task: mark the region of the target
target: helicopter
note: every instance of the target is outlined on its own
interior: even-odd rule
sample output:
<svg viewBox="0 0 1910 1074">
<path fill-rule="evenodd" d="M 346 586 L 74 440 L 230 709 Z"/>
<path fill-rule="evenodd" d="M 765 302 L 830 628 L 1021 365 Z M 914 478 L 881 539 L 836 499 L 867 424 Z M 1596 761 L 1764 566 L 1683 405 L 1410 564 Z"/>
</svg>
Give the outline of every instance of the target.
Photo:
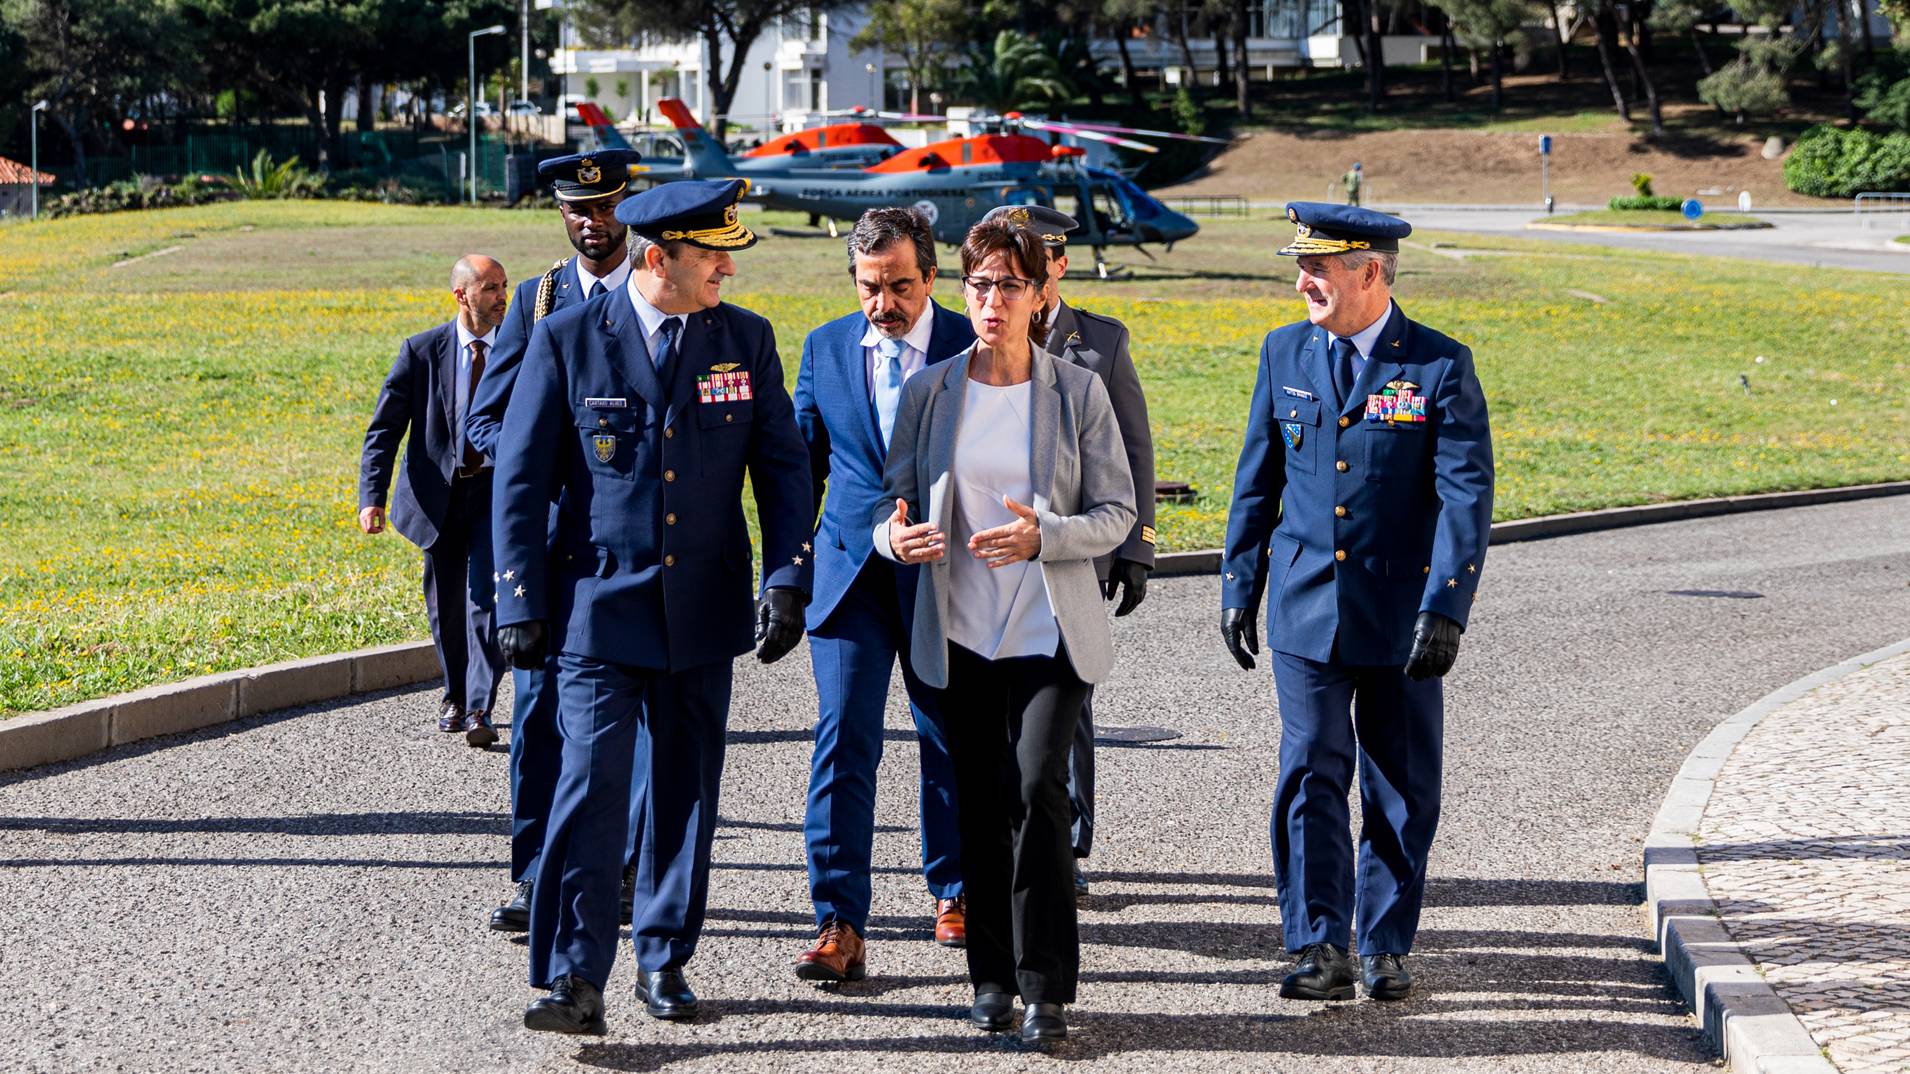
<svg viewBox="0 0 1910 1074">
<path fill-rule="evenodd" d="M 1167 249 L 1199 232 L 1195 221 L 1157 201 L 1124 175 L 1086 165 L 1080 146 L 1054 145 L 1018 131 L 952 138 L 897 152 L 859 170 L 784 165 L 778 169 L 751 169 L 723 150 L 677 98 L 663 98 L 658 107 L 674 123 L 685 149 L 680 178 L 749 178 L 751 195 L 771 207 L 827 217 L 834 236 L 836 220 L 854 220 L 872 206 L 907 205 L 924 214 L 937 241 L 958 245 L 972 225 L 1000 205 L 1041 205 L 1063 209 L 1058 202 L 1068 198 L 1081 229 L 1070 240 L 1093 248 L 1098 277 L 1114 275 L 1105 258 L 1108 247 L 1132 246 L 1151 258 L 1144 244 L 1161 244 Z M 640 178 L 661 182 L 671 178 L 661 166 Z"/>
<path fill-rule="evenodd" d="M 739 176 L 755 177 L 794 168 L 862 168 L 879 162 L 904 148 L 884 128 L 869 122 L 845 122 L 780 135 L 749 149 L 733 160 Z M 639 136 L 645 144 L 635 146 L 595 103 L 585 101 L 576 106 L 579 119 L 589 130 L 592 143 L 587 149 L 639 149 L 645 162 L 633 168 L 633 177 L 660 182 L 685 169 L 682 147 L 669 137 L 648 131 Z"/>
</svg>

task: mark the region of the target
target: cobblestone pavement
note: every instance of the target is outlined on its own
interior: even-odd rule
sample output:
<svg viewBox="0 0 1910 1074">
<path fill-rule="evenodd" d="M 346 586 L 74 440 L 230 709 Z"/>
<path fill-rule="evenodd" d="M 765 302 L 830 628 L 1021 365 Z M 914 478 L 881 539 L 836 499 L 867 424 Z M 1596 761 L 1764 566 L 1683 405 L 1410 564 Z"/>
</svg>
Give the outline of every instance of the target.
<svg viewBox="0 0 1910 1074">
<path fill-rule="evenodd" d="M 1699 858 L 1702 874 L 1728 930 L 1830 1058 L 1846 1074 L 1897 1074 L 1910 1069 L 1910 778 L 1910 654 L 1850 674 L 1764 716 L 1723 765 L 1703 815 Z"/>
<path fill-rule="evenodd" d="M 634 1009 L 627 957 L 608 985 L 610 1036 L 581 1042 L 524 1032 L 524 947 L 483 928 L 484 913 L 507 893 L 504 758 L 434 732 L 429 692 L 356 698 L 0 778 L 0 1071 L 724 1071 L 1017 1071 L 1085 1061 L 1095 1070 L 1698 1074 L 1714 1068 L 1696 1027 L 1672 993 L 1640 914 L 1639 845 L 1682 758 L 1717 722 L 1798 676 L 1910 635 L 1910 496 L 1588 534 L 1496 548 L 1448 690 L 1444 805 L 1408 1002 L 1313 1005 L 1276 997 L 1283 970 L 1266 832 L 1278 735 L 1267 674 L 1239 672 L 1218 642 L 1216 578 L 1159 579 L 1136 615 L 1115 622 L 1121 667 L 1096 700 L 1105 725 L 1166 725 L 1182 737 L 1156 746 L 1101 749 L 1101 820 L 1083 924 L 1084 979 L 1069 1044 L 1050 1060 L 966 1028 L 962 957 L 932 945 L 914 826 L 913 746 L 896 696 L 880 786 L 870 981 L 833 991 L 795 981 L 790 964 L 813 936 L 799 835 L 814 699 L 805 648 L 771 668 L 740 660 L 707 933 L 689 972 L 707 1012 L 690 1026 L 654 1024 Z"/>
</svg>

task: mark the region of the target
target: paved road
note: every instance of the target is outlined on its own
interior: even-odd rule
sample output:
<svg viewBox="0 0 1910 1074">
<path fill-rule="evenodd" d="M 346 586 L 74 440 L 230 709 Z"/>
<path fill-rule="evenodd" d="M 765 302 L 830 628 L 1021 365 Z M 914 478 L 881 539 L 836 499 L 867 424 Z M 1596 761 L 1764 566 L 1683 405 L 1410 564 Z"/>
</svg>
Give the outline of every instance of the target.
<svg viewBox="0 0 1910 1074">
<path fill-rule="evenodd" d="M 1519 1071 L 1698 1072 L 1713 1068 L 1642 935 L 1639 842 L 1683 754 L 1718 720 L 1801 674 L 1910 635 L 1910 497 L 1583 535 L 1497 548 L 1450 692 L 1446 806 L 1416 963 L 1423 990 L 1406 1004 L 1301 1005 L 1274 995 L 1282 968 L 1265 837 L 1277 733 L 1266 676 L 1236 671 L 1215 640 L 1216 581 L 1166 579 L 1116 637 L 1125 659 L 1101 706 L 1110 725 L 1166 724 L 1184 735 L 1163 747 L 1103 750 L 1103 824 L 1092 908 L 1084 913 L 1084 985 L 1065 1059 L 1094 1060 L 1097 1070 Z M 10 1070 L 273 1071 L 778 1070 L 1019 1070 L 1051 1062 L 965 1028 L 961 959 L 928 943 L 927 899 L 912 872 L 910 753 L 897 702 L 883 787 L 871 981 L 832 993 L 793 981 L 788 964 L 809 938 L 798 832 L 812 699 L 801 655 L 769 669 L 741 665 L 708 935 L 691 972 L 709 1010 L 695 1026 L 658 1026 L 633 1011 L 627 960 L 611 982 L 611 1037 L 584 1043 L 523 1032 L 523 948 L 480 927 L 483 910 L 505 892 L 503 755 L 470 751 L 429 731 L 429 696 L 411 692 L 243 722 L 229 731 L 118 749 L 101 761 L 0 777 L 0 970 L 0 1066 Z"/>
<path fill-rule="evenodd" d="M 1461 209 L 1425 206 L 1397 210 L 1418 229 L 1468 232 L 1806 265 L 1910 274 L 1910 245 L 1890 241 L 1905 231 L 1910 214 L 1893 214 L 1891 224 L 1876 223 L 1866 229 L 1851 211 L 1767 213 L 1759 217 L 1774 226 L 1768 229 L 1697 232 L 1585 232 L 1527 229 L 1527 224 L 1545 215 L 1535 208 Z"/>
</svg>

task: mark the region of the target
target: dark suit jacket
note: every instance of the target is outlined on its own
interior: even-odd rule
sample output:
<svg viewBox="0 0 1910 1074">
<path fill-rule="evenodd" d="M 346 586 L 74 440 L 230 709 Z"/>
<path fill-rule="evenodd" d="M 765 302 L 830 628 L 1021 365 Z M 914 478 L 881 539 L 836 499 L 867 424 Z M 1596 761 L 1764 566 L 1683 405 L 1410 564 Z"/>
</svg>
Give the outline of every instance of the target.
<svg viewBox="0 0 1910 1074">
<path fill-rule="evenodd" d="M 769 323 L 754 313 L 726 304 L 688 316 L 668 385 L 659 378 L 625 288 L 547 316 L 533 331 L 498 441 L 493 513 L 499 625 L 545 620 L 558 649 L 598 660 L 672 672 L 734 657 L 753 648 L 755 588 L 741 495 L 746 471 L 757 502 L 763 542 L 763 587 L 802 587 L 813 513 L 806 456 Z M 554 539 L 547 530 L 551 502 L 561 503 Z"/>
<path fill-rule="evenodd" d="M 389 521 L 398 532 L 422 549 L 435 545 L 450 504 L 451 482 L 458 466 L 459 438 L 455 426 L 457 346 L 456 322 L 449 322 L 405 340 L 379 395 L 364 439 L 358 497 L 360 508 L 385 505 L 388 490 L 391 494 Z M 410 435 L 393 491 L 391 485 L 400 442 L 409 430 Z"/>
<path fill-rule="evenodd" d="M 885 452 L 869 392 L 866 359 L 861 343 L 870 322 L 859 310 L 815 329 L 805 339 L 795 394 L 796 420 L 808 445 L 812 490 L 822 504 L 814 541 L 812 597 L 805 614 L 809 630 L 821 628 L 871 556 L 869 516 L 883 502 Z M 976 338 L 965 314 L 935 305 L 924 372 L 966 349 Z M 900 566 L 902 596 L 912 604 L 914 567 Z"/>
<path fill-rule="evenodd" d="M 1137 516 L 1134 526 L 1119 547 L 1096 561 L 1097 573 L 1105 581 L 1111 559 L 1120 557 L 1151 569 L 1155 563 L 1155 465 L 1149 417 L 1142 387 L 1129 353 L 1129 332 L 1119 320 L 1076 309 L 1063 302 L 1058 308 L 1046 348 L 1053 355 L 1094 372 L 1107 388 L 1119 428 L 1135 491 Z"/>
<path fill-rule="evenodd" d="M 520 282 L 515 291 L 476 392 L 467 409 L 466 432 L 469 442 L 488 458 L 495 458 L 495 442 L 501 430 L 505 413 L 534 323 L 533 317 L 536 295 L 544 274 L 540 273 Z M 576 286 L 577 274 L 571 267 L 574 257 L 557 262 L 550 314 L 580 303 L 583 297 Z"/>
<path fill-rule="evenodd" d="M 1347 665 L 1402 666 L 1408 655 L 1418 612 L 1435 611 L 1465 626 L 1483 568 L 1492 511 L 1494 472 L 1487 408 L 1468 347 L 1407 318 L 1395 304 L 1363 371 L 1344 400 L 1335 393 L 1326 331 L 1304 321 L 1279 328 L 1265 339 L 1230 511 L 1223 562 L 1223 607 L 1255 609 L 1263 592 L 1269 595 L 1267 643 L 1275 650 L 1323 663 L 1333 656 Z M 1373 400 L 1390 391 L 1416 400 L 1422 421 L 1387 421 Z"/>
</svg>

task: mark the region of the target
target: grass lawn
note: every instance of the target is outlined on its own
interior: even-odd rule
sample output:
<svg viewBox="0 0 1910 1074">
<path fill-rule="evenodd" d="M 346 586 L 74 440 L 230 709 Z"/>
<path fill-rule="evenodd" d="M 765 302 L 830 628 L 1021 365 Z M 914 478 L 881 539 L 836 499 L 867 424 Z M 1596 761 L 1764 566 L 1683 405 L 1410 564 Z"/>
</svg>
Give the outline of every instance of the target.
<svg viewBox="0 0 1910 1074">
<path fill-rule="evenodd" d="M 1726 212 L 1707 212 L 1694 222 L 1676 211 L 1620 210 L 1603 209 L 1541 217 L 1532 222 L 1536 225 L 1592 226 L 1661 230 L 1700 230 L 1730 228 L 1764 228 L 1772 225 L 1753 216 Z"/>
<path fill-rule="evenodd" d="M 354 528 L 357 458 L 365 420 L 400 339 L 452 315 L 444 274 L 460 252 L 492 252 L 520 279 L 567 251 L 553 213 L 295 203 L 226 205 L 0 227 L 0 543 L 0 714 L 41 709 L 200 673 L 425 636 L 416 551 L 393 533 L 369 539 Z M 1437 233 L 1410 239 L 1397 291 L 1408 313 L 1472 345 L 1491 403 L 1499 470 L 1499 519 L 1643 502 L 1903 478 L 1910 470 L 1910 443 L 1900 434 L 1910 370 L 1899 346 L 1910 326 L 1901 278 Z M 1152 412 L 1160 477 L 1194 483 L 1197 500 L 1160 508 L 1162 547 L 1194 550 L 1219 543 L 1260 337 L 1301 314 L 1287 262 L 1271 255 L 1290 227 L 1272 218 L 1218 222 L 1158 261 L 1128 255 L 1129 279 L 1068 284 L 1071 301 L 1127 321 Z M 731 298 L 772 318 L 791 376 L 807 328 L 853 309 L 840 242 L 811 236 L 797 216 L 753 217 L 779 231 L 742 256 Z"/>
</svg>

